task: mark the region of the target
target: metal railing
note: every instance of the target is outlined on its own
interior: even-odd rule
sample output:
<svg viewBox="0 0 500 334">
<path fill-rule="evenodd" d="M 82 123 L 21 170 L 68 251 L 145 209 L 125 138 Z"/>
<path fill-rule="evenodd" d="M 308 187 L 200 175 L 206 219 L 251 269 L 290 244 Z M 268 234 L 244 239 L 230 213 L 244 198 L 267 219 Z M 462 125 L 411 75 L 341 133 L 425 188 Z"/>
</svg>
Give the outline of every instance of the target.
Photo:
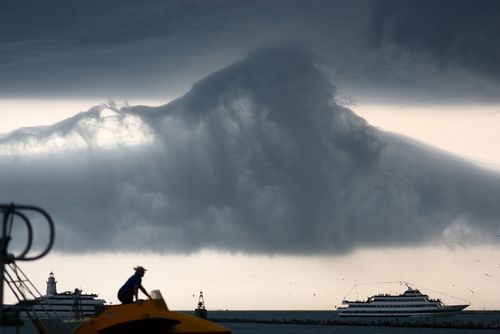
<svg viewBox="0 0 500 334">
<path fill-rule="evenodd" d="M 16 268 L 15 261 L 31 261 L 39 259 L 46 255 L 51 249 L 53 245 L 55 237 L 55 230 L 53 220 L 47 212 L 39 207 L 27 205 L 17 205 L 12 203 L 10 204 L 0 204 L 0 213 L 2 216 L 2 227 L 0 237 L 0 325 L 5 323 L 5 316 L 4 312 L 5 308 L 3 303 L 4 291 L 4 281 L 12 288 L 9 282 L 12 283 L 13 277 L 6 276 L 6 266 L 10 268 Z M 41 215 L 42 221 L 46 221 L 49 231 L 49 235 L 47 243 L 43 249 L 31 256 L 31 252 L 33 245 L 33 225 L 29 217 L 34 214 Z M 12 240 L 12 234 L 14 226 L 18 223 L 23 224 L 27 232 L 27 240 L 24 248 L 19 254 L 9 253 L 9 244 Z"/>
</svg>

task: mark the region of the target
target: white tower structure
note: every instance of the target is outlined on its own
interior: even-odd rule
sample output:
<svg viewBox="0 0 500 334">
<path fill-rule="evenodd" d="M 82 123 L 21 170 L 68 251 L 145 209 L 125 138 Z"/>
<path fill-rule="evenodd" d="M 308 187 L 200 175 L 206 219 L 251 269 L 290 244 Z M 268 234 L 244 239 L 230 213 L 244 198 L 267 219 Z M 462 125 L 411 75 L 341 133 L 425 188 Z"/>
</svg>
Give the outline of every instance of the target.
<svg viewBox="0 0 500 334">
<path fill-rule="evenodd" d="M 57 283 L 54 276 L 53 272 L 52 271 L 49 275 L 49 277 L 47 283 L 47 287 L 46 294 L 48 295 L 57 294 L 57 289 L 56 285 Z"/>
</svg>

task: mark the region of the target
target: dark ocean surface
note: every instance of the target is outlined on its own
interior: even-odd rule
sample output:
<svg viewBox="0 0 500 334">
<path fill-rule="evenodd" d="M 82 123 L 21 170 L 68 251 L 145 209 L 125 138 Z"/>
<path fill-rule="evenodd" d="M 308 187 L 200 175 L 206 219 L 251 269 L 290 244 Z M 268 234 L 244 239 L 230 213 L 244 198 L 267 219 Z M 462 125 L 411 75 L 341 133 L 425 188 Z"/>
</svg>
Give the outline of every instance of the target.
<svg viewBox="0 0 500 334">
<path fill-rule="evenodd" d="M 454 315 L 431 317 L 356 318 L 340 318 L 336 311 L 209 311 L 208 318 L 232 330 L 234 334 L 254 334 L 258 333 L 269 334 L 336 333 L 340 334 L 361 333 L 387 333 L 391 334 L 399 333 L 500 333 L 500 311 L 469 311 Z"/>
<path fill-rule="evenodd" d="M 461 333 L 465 334 L 470 333 L 500 333 L 500 330 L 484 329 L 467 329 L 445 328 L 417 328 L 395 327 L 363 326 L 332 326 L 310 325 L 261 324 L 241 323 L 223 323 L 224 326 L 231 329 L 233 334 L 358 334 L 393 334 L 406 333 L 411 334 L 424 333 L 440 334 Z"/>
<path fill-rule="evenodd" d="M 232 334 L 325 334 L 329 333 L 342 334 L 356 333 L 365 334 L 428 333 L 436 334 L 441 333 L 500 333 L 500 311 L 467 311 L 454 315 L 432 317 L 378 318 L 340 318 L 335 311 L 208 311 L 208 319 L 232 330 Z M 18 334 L 38 334 L 33 326 L 29 323 L 25 323 Z M 17 334 L 15 328 L 0 328 L 0 334 Z M 183 311 L 192 315 L 195 312 Z"/>
</svg>

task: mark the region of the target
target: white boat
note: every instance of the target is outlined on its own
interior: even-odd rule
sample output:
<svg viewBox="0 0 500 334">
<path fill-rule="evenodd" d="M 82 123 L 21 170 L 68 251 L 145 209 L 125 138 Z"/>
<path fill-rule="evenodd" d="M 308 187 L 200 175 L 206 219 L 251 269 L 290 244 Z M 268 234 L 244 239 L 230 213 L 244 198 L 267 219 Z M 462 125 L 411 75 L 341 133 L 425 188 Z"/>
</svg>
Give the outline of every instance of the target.
<svg viewBox="0 0 500 334">
<path fill-rule="evenodd" d="M 95 314 L 105 308 L 105 300 L 99 299 L 97 294 L 84 294 L 81 290 L 77 289 L 73 292 L 68 291 L 60 293 L 57 292 L 56 281 L 53 273 L 51 272 L 47 281 L 47 287 L 46 294 L 32 300 L 22 301 L 23 307 L 38 319 L 43 319 L 58 318 L 62 320 L 76 320 L 86 318 Z M 29 316 L 26 314 L 22 314 L 23 318 Z"/>
<path fill-rule="evenodd" d="M 427 295 L 422 293 L 417 289 L 408 286 L 407 290 L 402 294 L 397 295 L 381 294 L 370 297 L 365 301 L 354 301 L 342 300 L 342 306 L 336 309 L 340 316 L 369 317 L 385 317 L 390 316 L 394 317 L 419 316 L 437 315 L 442 314 L 456 313 L 461 311 L 470 304 L 454 305 L 446 305 L 439 299 L 432 299 Z"/>
</svg>

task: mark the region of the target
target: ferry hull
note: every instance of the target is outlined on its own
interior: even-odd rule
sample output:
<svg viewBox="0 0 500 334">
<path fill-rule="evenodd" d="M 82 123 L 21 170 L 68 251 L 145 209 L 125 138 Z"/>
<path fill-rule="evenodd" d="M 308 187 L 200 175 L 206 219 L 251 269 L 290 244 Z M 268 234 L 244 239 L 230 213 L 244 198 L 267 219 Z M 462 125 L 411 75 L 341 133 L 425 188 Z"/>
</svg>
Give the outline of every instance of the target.
<svg viewBox="0 0 500 334">
<path fill-rule="evenodd" d="M 404 311 L 375 311 L 365 310 L 357 312 L 350 311 L 345 311 L 339 310 L 339 316 L 342 317 L 407 317 L 430 316 L 447 315 L 461 312 L 464 309 L 470 305 L 451 305 L 444 308 L 436 310 L 426 310 Z"/>
<path fill-rule="evenodd" d="M 458 313 L 470 305 L 446 305 L 439 299 L 432 299 L 427 295 L 422 293 L 417 289 L 413 288 L 407 284 L 408 289 L 403 293 L 398 295 L 384 294 L 380 294 L 370 297 L 365 301 L 353 301 L 343 300 L 341 305 L 347 305 L 338 308 L 338 314 L 342 317 L 406 317 L 427 316 L 446 315 L 444 314 Z"/>
</svg>

